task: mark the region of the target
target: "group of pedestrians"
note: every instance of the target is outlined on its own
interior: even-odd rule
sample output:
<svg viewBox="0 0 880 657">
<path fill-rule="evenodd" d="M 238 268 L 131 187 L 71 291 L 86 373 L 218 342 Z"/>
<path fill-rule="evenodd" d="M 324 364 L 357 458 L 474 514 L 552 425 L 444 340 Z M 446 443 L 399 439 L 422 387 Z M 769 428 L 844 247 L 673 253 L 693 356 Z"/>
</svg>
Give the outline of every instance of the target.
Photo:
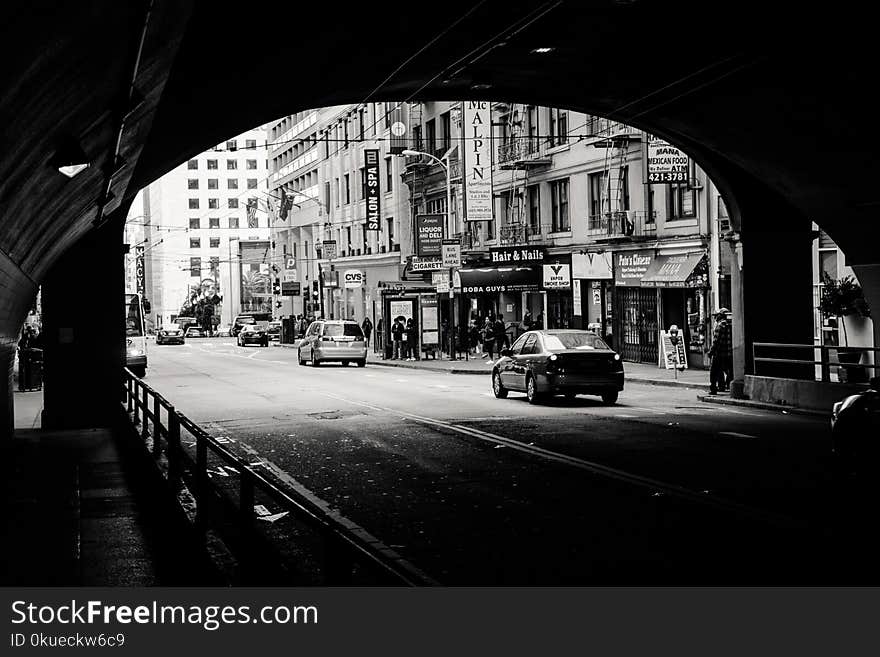
<svg viewBox="0 0 880 657">
<path fill-rule="evenodd" d="M 401 315 L 394 319 L 390 331 L 393 345 L 392 360 L 399 360 L 414 361 L 419 359 L 418 346 L 418 339 L 417 328 L 412 318 L 405 318 Z"/>
</svg>

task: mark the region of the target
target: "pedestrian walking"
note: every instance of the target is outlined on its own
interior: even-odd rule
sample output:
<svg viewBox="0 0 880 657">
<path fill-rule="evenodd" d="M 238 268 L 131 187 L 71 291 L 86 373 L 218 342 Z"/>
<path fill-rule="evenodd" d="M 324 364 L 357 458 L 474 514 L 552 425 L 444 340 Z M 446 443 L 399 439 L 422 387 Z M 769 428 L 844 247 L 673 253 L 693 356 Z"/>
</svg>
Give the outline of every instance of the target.
<svg viewBox="0 0 880 657">
<path fill-rule="evenodd" d="M 727 319 L 728 309 L 722 307 L 715 314 L 716 324 L 713 333 L 712 344 L 709 353 L 711 359 L 710 374 L 710 394 L 715 395 L 720 391 L 727 391 L 731 378 L 732 352 L 732 329 Z"/>
<path fill-rule="evenodd" d="M 534 322 L 533 318 L 529 309 L 526 309 L 523 318 L 521 326 L 523 332 L 527 332 L 532 329 Z"/>
<path fill-rule="evenodd" d="M 418 352 L 418 332 L 413 319 L 409 318 L 406 323 L 407 349 L 408 360 L 413 361 L 417 360 Z"/>
<path fill-rule="evenodd" d="M 503 314 L 499 313 L 493 324 L 493 330 L 495 342 L 495 350 L 500 354 L 501 350 L 509 347 L 509 339 L 506 330 L 506 325 L 503 318 Z"/>
<path fill-rule="evenodd" d="M 402 360 L 404 356 L 405 343 L 404 339 L 405 327 L 402 321 L 403 317 L 399 317 L 394 320 L 391 330 L 393 345 L 393 349 L 392 360 Z"/>
<path fill-rule="evenodd" d="M 544 330 L 544 314 L 542 309 L 538 314 L 535 320 L 534 325 L 535 330 Z"/>
<path fill-rule="evenodd" d="M 495 341 L 493 327 L 493 320 L 491 315 L 486 317 L 482 330 L 484 351 L 489 360 L 494 360 L 494 349 Z"/>
<path fill-rule="evenodd" d="M 369 317 L 365 317 L 362 324 L 362 331 L 363 331 L 366 343 L 369 347 L 372 333 L 373 329 L 373 325 Z"/>
</svg>

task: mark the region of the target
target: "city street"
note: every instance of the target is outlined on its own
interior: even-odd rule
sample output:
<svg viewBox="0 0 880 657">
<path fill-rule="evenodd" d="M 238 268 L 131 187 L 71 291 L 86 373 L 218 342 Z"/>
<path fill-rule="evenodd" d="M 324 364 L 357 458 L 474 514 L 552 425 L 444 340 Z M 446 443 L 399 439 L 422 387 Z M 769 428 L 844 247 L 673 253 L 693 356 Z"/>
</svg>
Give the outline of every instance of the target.
<svg viewBox="0 0 880 657">
<path fill-rule="evenodd" d="M 357 524 L 443 584 L 761 584 L 842 582 L 852 574 L 832 557 L 841 540 L 842 505 L 855 513 L 832 469 L 828 453 L 828 424 L 824 418 L 699 403 L 694 390 L 628 383 L 616 406 L 603 406 L 597 397 L 558 398 L 543 406 L 532 406 L 517 392 L 504 401 L 493 398 L 489 378 L 384 367 L 297 366 L 295 348 L 238 347 L 231 338 L 191 339 L 184 346 L 151 346 L 147 381 L 186 415 L 241 453 L 250 454 L 291 486 L 305 490 L 344 517 Z"/>
</svg>

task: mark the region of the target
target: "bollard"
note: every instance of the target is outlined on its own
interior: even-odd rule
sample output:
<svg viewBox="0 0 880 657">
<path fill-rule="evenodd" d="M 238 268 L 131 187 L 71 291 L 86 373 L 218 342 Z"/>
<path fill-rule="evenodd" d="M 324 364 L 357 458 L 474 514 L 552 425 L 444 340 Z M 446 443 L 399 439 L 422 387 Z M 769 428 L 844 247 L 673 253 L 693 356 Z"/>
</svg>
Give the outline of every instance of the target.
<svg viewBox="0 0 880 657">
<path fill-rule="evenodd" d="M 142 386 L 142 432 L 141 432 L 144 442 L 149 434 L 148 419 L 149 414 L 148 411 L 149 406 L 148 401 L 148 391 L 146 386 Z M 154 425 L 155 423 L 155 417 L 154 419 Z"/>
<path fill-rule="evenodd" d="M 154 396 L 153 401 L 153 453 L 154 457 L 158 457 L 161 452 L 161 426 L 160 417 L 161 407 L 158 395 Z"/>
</svg>

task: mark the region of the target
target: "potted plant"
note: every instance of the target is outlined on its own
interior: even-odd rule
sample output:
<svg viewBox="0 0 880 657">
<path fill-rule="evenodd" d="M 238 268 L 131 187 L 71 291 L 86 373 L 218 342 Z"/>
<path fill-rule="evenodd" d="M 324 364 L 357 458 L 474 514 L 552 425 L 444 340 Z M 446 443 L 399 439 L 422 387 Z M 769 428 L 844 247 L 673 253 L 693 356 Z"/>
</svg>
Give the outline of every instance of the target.
<svg viewBox="0 0 880 657">
<path fill-rule="evenodd" d="M 843 346 L 848 347 L 847 318 L 856 318 L 863 320 L 871 317 L 870 310 L 861 287 L 852 276 L 845 276 L 839 279 L 833 279 L 827 273 L 823 271 L 823 285 L 819 308 L 826 317 L 832 316 L 838 318 L 838 325 L 842 327 L 843 339 Z M 853 366 L 859 363 L 864 352 L 860 350 L 838 351 L 839 362 Z M 844 367 L 849 382 L 860 381 L 865 378 L 864 368 L 859 367 Z"/>
</svg>

